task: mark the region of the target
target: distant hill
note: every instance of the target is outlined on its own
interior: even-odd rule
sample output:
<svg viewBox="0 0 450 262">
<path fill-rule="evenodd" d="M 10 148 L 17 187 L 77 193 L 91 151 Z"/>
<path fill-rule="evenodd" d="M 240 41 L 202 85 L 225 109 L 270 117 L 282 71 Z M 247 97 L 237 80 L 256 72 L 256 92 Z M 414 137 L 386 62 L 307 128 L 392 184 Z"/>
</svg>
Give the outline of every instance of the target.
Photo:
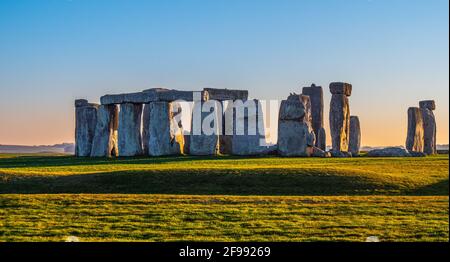
<svg viewBox="0 0 450 262">
<path fill-rule="evenodd" d="M 75 149 L 75 145 L 72 143 L 61 143 L 63 144 L 47 145 L 28 146 L 18 145 L 0 145 L 0 153 L 61 153 L 74 154 Z"/>
</svg>

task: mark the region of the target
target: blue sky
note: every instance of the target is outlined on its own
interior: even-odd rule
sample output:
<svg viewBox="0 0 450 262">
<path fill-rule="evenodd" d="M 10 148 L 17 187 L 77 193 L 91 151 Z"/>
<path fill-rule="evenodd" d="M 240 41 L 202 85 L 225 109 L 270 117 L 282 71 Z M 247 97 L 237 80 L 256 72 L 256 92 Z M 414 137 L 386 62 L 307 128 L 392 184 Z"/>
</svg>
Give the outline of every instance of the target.
<svg viewBox="0 0 450 262">
<path fill-rule="evenodd" d="M 362 127 L 364 145 L 403 145 L 406 137 L 406 111 L 409 106 L 418 106 L 418 100 L 435 98 L 437 105 L 438 143 L 448 143 L 449 95 L 449 23 L 448 0 L 308 0 L 286 1 L 252 0 L 156 1 L 82 0 L 1 0 L 0 5 L 0 144 L 46 144 L 73 141 L 74 118 L 73 99 L 86 98 L 95 102 L 102 94 L 144 90 L 153 87 L 164 87 L 185 90 L 198 90 L 204 87 L 248 89 L 251 97 L 265 99 L 284 99 L 292 92 L 301 92 L 301 87 L 314 83 L 325 88 L 326 120 L 330 96 L 327 85 L 333 81 L 345 81 L 353 84 L 353 93 L 350 99 L 352 114 L 359 115 Z"/>
</svg>

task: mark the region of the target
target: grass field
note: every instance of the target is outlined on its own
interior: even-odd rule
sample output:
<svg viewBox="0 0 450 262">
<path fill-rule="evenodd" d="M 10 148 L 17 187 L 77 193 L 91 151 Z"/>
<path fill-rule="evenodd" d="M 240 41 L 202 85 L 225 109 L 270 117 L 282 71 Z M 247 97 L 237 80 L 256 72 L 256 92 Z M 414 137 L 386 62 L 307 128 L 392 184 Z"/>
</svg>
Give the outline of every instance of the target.
<svg viewBox="0 0 450 262">
<path fill-rule="evenodd" d="M 178 240 L 253 241 L 363 241 L 369 236 L 377 236 L 382 241 L 449 241 L 449 223 L 448 154 L 423 158 L 350 158 L 342 159 L 258 157 L 252 158 L 221 157 L 217 158 L 174 157 L 168 158 L 84 159 L 67 156 L 23 155 L 0 155 L 0 241 L 62 241 L 69 235 L 78 236 L 81 241 L 174 241 Z"/>
</svg>

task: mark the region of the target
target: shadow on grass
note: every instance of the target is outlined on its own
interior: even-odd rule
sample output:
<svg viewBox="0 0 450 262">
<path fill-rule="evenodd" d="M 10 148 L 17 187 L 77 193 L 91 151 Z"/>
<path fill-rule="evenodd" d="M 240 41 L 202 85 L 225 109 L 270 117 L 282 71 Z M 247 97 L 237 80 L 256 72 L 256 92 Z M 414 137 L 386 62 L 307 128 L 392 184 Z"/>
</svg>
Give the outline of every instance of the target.
<svg viewBox="0 0 450 262">
<path fill-rule="evenodd" d="M 424 186 L 410 192 L 410 194 L 415 195 L 449 195 L 449 179 L 446 179 L 433 184 Z"/>
<path fill-rule="evenodd" d="M 14 177 L 0 176 L 0 193 L 87 193 L 170 194 L 217 195 L 374 195 L 378 194 L 395 195 L 407 194 L 432 195 L 446 195 L 448 191 L 439 186 L 434 190 L 426 190 L 414 192 L 400 184 L 394 183 L 381 183 L 377 180 L 362 176 L 329 172 L 325 174 L 311 170 L 284 170 L 282 175 L 279 170 L 268 169 L 248 172 L 237 171 L 210 170 L 206 173 L 182 170 L 158 171 L 147 170 L 119 171 L 115 172 L 60 176 L 38 176 Z"/>
<path fill-rule="evenodd" d="M 42 167 L 65 166 L 90 165 L 104 165 L 127 164 L 162 164 L 166 163 L 204 160 L 219 160 L 242 159 L 242 157 L 236 156 L 178 156 L 156 157 L 143 156 L 131 157 L 105 158 L 92 158 L 86 157 L 64 156 L 38 156 L 29 155 L 25 156 L 19 156 L 8 158 L 0 158 L 0 168 L 9 168 L 32 167 Z M 253 157 L 245 157 L 248 158 L 261 158 L 258 156 Z M 268 156 L 260 156 L 264 158 Z"/>
</svg>

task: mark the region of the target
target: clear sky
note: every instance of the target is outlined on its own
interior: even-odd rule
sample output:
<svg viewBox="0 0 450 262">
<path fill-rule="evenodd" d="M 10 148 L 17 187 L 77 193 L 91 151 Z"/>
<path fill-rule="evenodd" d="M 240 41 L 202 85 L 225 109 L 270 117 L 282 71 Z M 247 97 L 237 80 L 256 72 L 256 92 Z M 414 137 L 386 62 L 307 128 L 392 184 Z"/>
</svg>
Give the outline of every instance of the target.
<svg viewBox="0 0 450 262">
<path fill-rule="evenodd" d="M 272 99 L 284 99 L 292 92 L 301 92 L 301 87 L 314 83 L 325 88 L 325 120 L 328 128 L 329 83 L 333 81 L 345 81 L 353 84 L 353 93 L 350 98 L 351 114 L 360 116 L 363 145 L 404 145 L 406 136 L 407 112 L 408 106 L 418 106 L 418 100 L 435 98 L 437 106 L 438 144 L 448 143 L 449 133 L 449 8 L 447 0 L 273 0 L 206 0 L 162 1 L 68 0 L 0 0 L 0 144 L 49 144 L 74 141 L 74 98 L 85 98 L 97 102 L 102 94 L 137 91 L 153 87 L 164 87 L 183 90 L 199 90 L 205 87 L 248 89 L 251 98 Z"/>
</svg>

